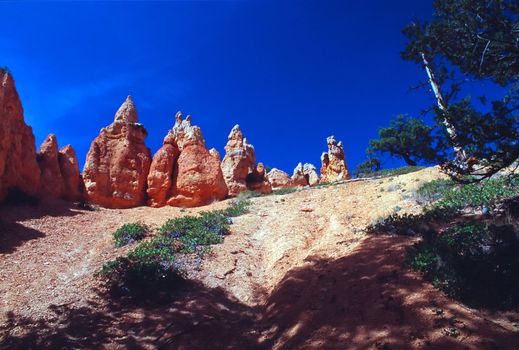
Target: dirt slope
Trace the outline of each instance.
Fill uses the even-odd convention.
[[[509,319],[517,316],[512,313],[493,314],[469,309],[445,297],[417,275],[401,268],[405,249],[415,241],[406,237],[366,236],[362,228],[378,218],[394,211],[411,212],[420,210],[412,196],[413,190],[421,183],[440,176],[433,168],[395,178],[354,182],[280,196],[268,196],[252,199],[251,213],[234,219],[231,233],[202,264],[199,270],[191,271],[189,280],[175,292],[175,301],[166,305],[131,305],[107,299],[97,293],[93,273],[106,261],[124,253],[125,249],[114,249],[111,233],[123,223],[140,220],[158,226],[170,217],[225,207],[228,203],[222,202],[203,208],[186,210],[175,208],[86,211],[75,209],[58,202],[34,208],[1,208],[0,213],[0,293],[2,297],[0,325],[0,347],[5,348],[90,348],[255,349],[518,349],[519,335]]]

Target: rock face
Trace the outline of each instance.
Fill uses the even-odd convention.
[[[191,117],[187,116],[184,121],[179,111],[176,116],[176,123],[164,140],[164,146],[154,155],[152,168],[148,177],[148,187],[149,204],[153,206],[161,206],[165,204],[173,206],[192,207],[207,204],[213,201],[224,199],[227,194],[227,187],[225,183],[219,161],[214,154],[210,153],[206,147],[200,127],[191,125]]]
[[[276,168],[273,168],[267,175],[268,180],[270,183],[273,189],[277,189],[293,187],[297,186],[290,176],[285,172]]]
[[[64,184],[64,193],[62,198],[71,201],[78,201],[83,199],[84,187],[75,151],[71,145],[66,145],[60,149],[58,157],[59,165]]]
[[[210,154],[216,159],[220,162],[221,161],[221,157],[219,152],[214,148],[211,148],[209,151]]]
[[[90,202],[111,208],[128,208],[143,205],[145,201],[146,185],[147,176],[150,168],[151,160],[150,150],[145,146],[144,140],[147,135],[146,129],[138,123],[136,108],[130,96],[129,96],[116,113],[113,123],[102,129],[99,135],[92,143],[87,156],[83,172],[83,176],[87,198]]]
[[[296,185],[303,186],[316,186],[319,182],[319,177],[316,170],[314,165],[309,163],[301,164],[300,162],[293,172],[292,179]]]
[[[263,163],[258,163],[251,173],[247,174],[246,180],[247,188],[250,190],[265,194],[269,194],[272,193],[272,187],[267,177],[265,169]]]
[[[61,198],[65,195],[65,189],[64,180],[62,176],[59,161],[58,143],[55,134],[49,134],[39,148],[40,149],[37,155],[37,160],[40,170],[40,193],[42,197]]]
[[[156,153],[153,158],[147,180],[148,185],[147,192],[149,200],[148,199],[148,204],[153,207],[160,207],[165,205],[168,198],[173,181],[172,178],[174,167],[180,153],[176,144],[165,140],[163,145]]]
[[[345,155],[343,146],[341,142],[337,142],[334,136],[327,137],[328,152],[324,152],[321,157],[322,166],[321,169],[321,182],[331,182],[343,180],[347,180],[351,178],[348,168],[345,161]]]
[[[27,126],[24,121],[23,109],[18,94],[16,90],[14,81],[10,73],[0,69],[0,184],[0,201],[4,199],[9,189],[16,188],[30,195],[36,195],[39,189],[40,183],[40,173],[36,157],[35,139],[31,127]]]
[[[248,189],[264,193],[271,193],[272,189],[265,173],[264,165],[261,163],[256,164],[256,157],[254,147],[248,143],[241,130],[239,125],[235,125],[228,136],[228,141],[225,147],[226,153],[221,166],[230,196],[234,196]]]
[[[293,172],[292,178],[291,178],[293,182],[296,186],[306,186],[309,184],[307,179],[304,173],[304,168],[302,163],[299,163],[296,167]]]
[[[248,189],[247,188],[246,178],[254,170],[256,163],[256,159],[254,147],[248,143],[246,137],[245,139],[239,125],[235,125],[228,136],[228,141],[225,147],[226,154],[225,155],[221,165],[223,173],[228,189],[228,193],[230,196],[234,196]]]
[[[305,163],[303,167],[303,172],[310,186],[314,186],[318,184],[319,184],[320,179],[316,168],[313,164],[309,163]]]

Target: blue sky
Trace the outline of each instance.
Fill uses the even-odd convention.
[[[193,122],[201,126],[208,147],[216,147],[222,154],[229,132],[235,123],[240,124],[246,137],[255,146],[258,160],[289,172],[300,162],[312,162],[319,168],[321,152],[326,151],[326,137],[333,134],[344,143],[348,163],[351,169],[365,158],[365,149],[370,139],[398,113],[416,114],[434,102],[430,94],[408,89],[425,78],[424,72],[412,63],[401,61],[399,53],[405,43],[400,29],[414,18],[427,18],[432,12],[431,1],[402,0],[344,1],[220,1],[138,2],[0,2],[0,65],[7,65],[13,73],[25,110],[26,120],[33,128],[38,146],[48,133],[56,133],[60,145],[73,144],[82,165],[90,144],[101,128],[111,123],[115,112],[129,93],[137,105],[140,120],[150,132],[146,142],[154,153],[173,124],[176,111],[193,115]],[[386,166],[399,165],[388,160]]]

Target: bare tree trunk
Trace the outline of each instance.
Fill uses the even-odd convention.
[[[460,142],[459,142],[457,133],[455,127],[449,117],[447,113],[447,105],[445,101],[441,92],[440,87],[436,79],[428,61],[424,53],[421,53],[422,58],[429,80],[431,86],[434,94],[436,98],[439,109],[443,112],[443,117],[442,122],[446,130],[454,149],[456,156],[456,160],[461,162],[465,162],[467,158],[466,154]]]

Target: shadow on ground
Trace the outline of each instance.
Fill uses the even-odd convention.
[[[337,259],[308,258],[303,266],[289,271],[264,304],[256,308],[245,306],[220,289],[211,289],[195,282],[187,282],[176,291],[172,302],[164,305],[136,305],[101,298],[83,307],[68,305],[51,307],[53,316],[41,321],[20,317],[13,311],[1,329],[0,347],[17,349],[46,348],[96,348],[231,349],[410,349],[415,348],[438,349],[514,349],[519,343],[519,335],[465,311],[413,274],[401,269],[404,250],[412,243],[408,237],[367,237],[357,249],[347,256]]]
[[[9,254],[15,251],[17,247],[23,244],[27,241],[40,238],[45,237],[44,233],[18,223],[30,219],[48,217],[57,217],[81,215],[82,211],[74,204],[59,200],[50,200],[39,204],[29,205],[24,204],[18,205],[2,205],[0,208],[0,254]]]

